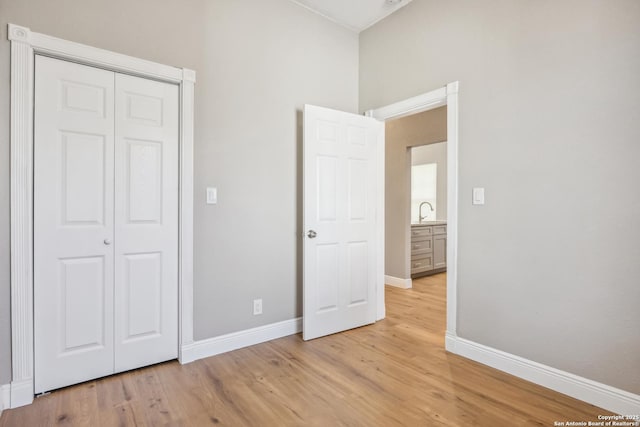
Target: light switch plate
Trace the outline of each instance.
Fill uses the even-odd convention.
[[[206,192],[206,203],[209,204],[217,204],[217,188],[213,187],[207,187]]]
[[[474,205],[484,205],[485,203],[485,189],[483,188],[473,188],[473,192],[472,203]]]

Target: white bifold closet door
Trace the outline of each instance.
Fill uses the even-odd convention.
[[[177,357],[178,343],[178,86],[36,55],[34,153],[34,275],[35,389],[37,393]]]

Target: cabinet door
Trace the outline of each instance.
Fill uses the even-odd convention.
[[[446,268],[447,237],[446,235],[434,235],[433,240],[434,267],[435,269]]]

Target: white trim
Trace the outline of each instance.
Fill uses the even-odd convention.
[[[11,408],[31,403],[33,399],[33,263],[33,218],[32,213],[33,191],[33,133],[34,56],[40,54],[125,73],[180,84],[180,122],[181,135],[180,140],[179,285],[179,358],[182,363],[184,348],[193,343],[193,132],[195,71],[168,66],[32,32],[29,28],[8,24],[8,38],[11,42],[11,113],[10,128],[11,162],[11,311],[12,357]]]
[[[376,288],[376,297],[377,303],[376,312],[376,321],[383,320],[386,316],[386,310],[384,297],[385,287],[385,279],[384,275],[385,267],[385,172],[385,133],[383,124],[380,124],[382,130],[379,134],[379,139],[376,146],[378,163],[377,166],[377,198],[376,217],[377,243],[376,278],[378,282]]]
[[[448,350],[457,354],[516,376],[526,380],[618,414],[625,415],[640,414],[640,395],[635,394],[619,389],[560,370],[511,354],[458,337],[447,336],[447,340],[451,341]]]
[[[385,284],[391,286],[400,288],[404,289],[408,289],[412,288],[412,280],[411,278],[405,279],[387,275],[385,275]]]
[[[381,120],[395,119],[441,107],[447,104],[447,86],[402,101],[372,110],[367,111],[366,115]],[[457,81],[449,85],[457,85]]]
[[[10,392],[11,388],[10,384],[2,384],[4,385],[0,385],[0,414],[1,416],[3,410],[10,407]]]
[[[457,336],[457,283],[458,261],[458,208],[459,180],[458,161],[459,139],[459,105],[458,98],[459,84],[457,81],[448,84],[446,88],[447,120],[447,243],[447,259],[446,332]]]
[[[317,7],[313,7],[300,0],[290,0],[299,6],[332,22],[357,34],[359,34],[363,31],[371,27],[404,6],[412,0],[398,2],[394,4],[387,3],[379,15],[377,15],[370,21],[363,24],[348,23],[349,19],[341,19],[326,11],[321,10]]]
[[[452,353],[457,354],[456,349],[457,336],[446,331],[445,336],[445,350]]]
[[[10,393],[10,405],[7,407],[15,408],[31,404],[33,400],[34,390],[33,377],[19,381],[12,381],[10,385],[11,388]]]
[[[30,42],[30,30],[10,25],[8,32],[11,43],[10,158],[11,191],[10,202],[10,225],[11,241],[10,245],[11,307],[12,364],[11,401],[10,407],[17,407],[31,402],[24,402],[24,382],[31,383],[30,397],[33,398],[33,289],[32,285],[33,259],[32,235],[33,225],[32,207],[33,121],[33,98],[34,52]]]
[[[183,363],[184,348],[194,342],[193,335],[193,320],[194,314],[193,301],[193,226],[194,150],[194,120],[195,70],[183,69],[183,80],[180,93],[180,127],[181,133],[180,156],[180,185],[179,190],[180,194],[179,229],[180,238],[178,243],[179,247],[179,325],[178,331],[180,344],[178,354],[179,361]]]
[[[20,41],[29,45],[39,54],[51,56],[62,59],[89,64],[98,67],[130,74],[134,74],[176,83],[186,80],[182,69],[153,62],[113,52],[53,37],[43,34],[31,32],[29,28],[9,24],[8,37],[10,41]],[[191,81],[195,83],[195,74],[191,74]]]
[[[302,317],[265,325],[250,329],[232,333],[195,342],[183,348],[183,356],[182,363],[186,363],[257,344],[302,332]]]
[[[436,90],[376,109],[366,111],[364,115],[381,120],[389,120],[437,108],[446,105],[447,109],[447,146],[448,178],[447,193],[448,197],[447,230],[447,320],[446,332],[448,336],[456,336],[457,300],[457,263],[458,241],[457,237],[458,225],[458,148],[459,144],[458,115],[459,106],[458,99],[459,83],[456,81]],[[378,304],[384,306],[384,290],[378,293]],[[384,246],[381,252],[384,253]]]

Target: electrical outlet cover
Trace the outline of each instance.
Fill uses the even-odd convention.
[[[254,315],[258,315],[262,314],[262,299],[255,299],[253,302],[253,313]]]

